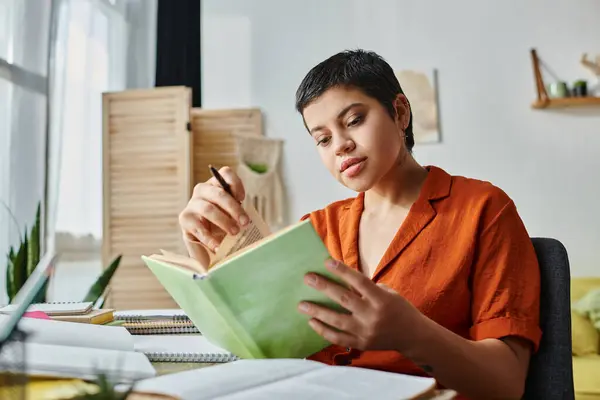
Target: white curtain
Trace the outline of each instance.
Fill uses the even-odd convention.
[[[0,304],[6,301],[5,280],[6,255],[10,246],[18,244],[20,235],[33,224],[37,203],[44,203],[46,132],[48,44],[50,27],[51,1],[26,0],[0,0],[0,213]]]
[[[49,245],[61,252],[61,238],[88,237],[99,244],[102,237],[102,92],[117,91],[132,87],[149,87],[153,86],[156,0],[58,0],[57,29],[54,44],[54,61],[52,65],[51,116],[48,199],[49,207],[47,238]]]
[[[0,304],[5,303],[5,261],[9,246],[17,243],[24,229],[31,227],[38,202],[42,202],[45,220],[46,246],[56,250],[56,232],[74,236],[87,235],[101,242],[102,211],[102,92],[132,88],[152,87],[154,83],[156,12],[156,0],[0,0]]]

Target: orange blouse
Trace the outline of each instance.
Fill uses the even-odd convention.
[[[383,283],[397,291],[431,319],[462,337],[474,340],[518,336],[531,342],[533,351],[537,350],[541,336],[539,325],[539,302],[540,282],[538,262],[531,240],[512,200],[500,189],[487,182],[450,175],[440,168],[431,166],[420,195],[380,261],[372,279],[377,283]],[[301,219],[310,218],[333,258],[340,260],[351,268],[359,269],[358,240],[359,224],[364,202],[364,193],[360,193],[357,197],[332,203],[325,208],[306,215]],[[395,351],[349,351],[333,344],[309,358],[329,364],[342,364],[416,375],[426,375],[425,371]]]

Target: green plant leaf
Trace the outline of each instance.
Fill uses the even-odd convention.
[[[89,290],[83,301],[90,302],[96,302],[100,296],[104,293],[112,277],[116,271],[121,261],[122,255],[118,255],[112,262],[103,272]]]
[[[11,245],[7,257],[6,285],[9,301],[12,301],[18,292],[36,267],[40,257],[40,238],[41,202],[38,203],[35,220],[29,237],[26,229],[17,251]],[[33,302],[44,302],[46,298],[46,291],[48,284],[47,282]],[[5,206],[9,212],[11,211]]]
[[[14,298],[27,279],[27,251],[28,241],[27,234],[25,234],[12,264],[13,286],[13,298]]]
[[[79,394],[69,400],[126,400],[133,391],[133,387],[131,384],[124,392],[120,392],[115,389],[116,382],[109,380],[104,373],[98,373],[96,377],[90,384],[94,386],[95,388],[91,390],[81,390]]]
[[[40,221],[41,203],[38,203],[35,221],[31,231],[28,244],[27,261],[27,277],[29,277],[38,264],[40,257]]]
[[[47,302],[47,291],[49,283],[49,280],[47,279],[42,287],[32,301],[32,304],[43,303]]]
[[[8,257],[7,261],[6,270],[6,287],[9,303],[15,297],[18,290],[15,285],[14,272],[15,268],[14,267],[14,255]]]

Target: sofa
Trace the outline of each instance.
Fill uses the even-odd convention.
[[[571,310],[572,325],[573,367],[575,394],[576,400],[600,400],[600,332],[592,323],[590,319],[573,309]],[[571,300],[573,304],[595,289],[600,289],[600,277],[571,277]]]

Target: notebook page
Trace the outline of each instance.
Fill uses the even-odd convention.
[[[28,333],[27,341],[42,344],[47,344],[94,348],[133,351],[134,347],[133,338],[125,328],[113,326],[108,326],[51,320],[46,320],[31,318],[22,318],[18,325],[20,329]],[[0,315],[0,325],[8,320],[8,316],[4,315]]]
[[[135,351],[145,353],[187,353],[210,354],[230,354],[227,351],[213,344],[201,335],[145,335],[143,336],[134,336],[134,345]]]
[[[129,382],[136,380],[150,378],[156,376],[156,371],[144,355],[140,353],[114,350],[63,346],[34,343],[25,343],[25,363],[28,374],[36,376],[65,377],[87,379],[96,379],[99,373],[105,373],[112,379],[122,382]],[[20,343],[10,342],[0,355],[0,364],[3,368],[15,361],[11,357],[17,349],[11,349],[10,346],[20,346]]]
[[[340,398],[354,398],[358,399],[373,398],[380,400],[395,399],[411,399],[434,390],[436,382],[433,378],[418,377],[354,367],[329,366],[312,361],[293,359],[267,359],[263,360],[245,360],[163,376],[142,381],[136,385],[136,391],[176,396],[184,400],[195,400],[216,398],[229,400],[240,399],[261,399],[270,398],[330,400]]]

